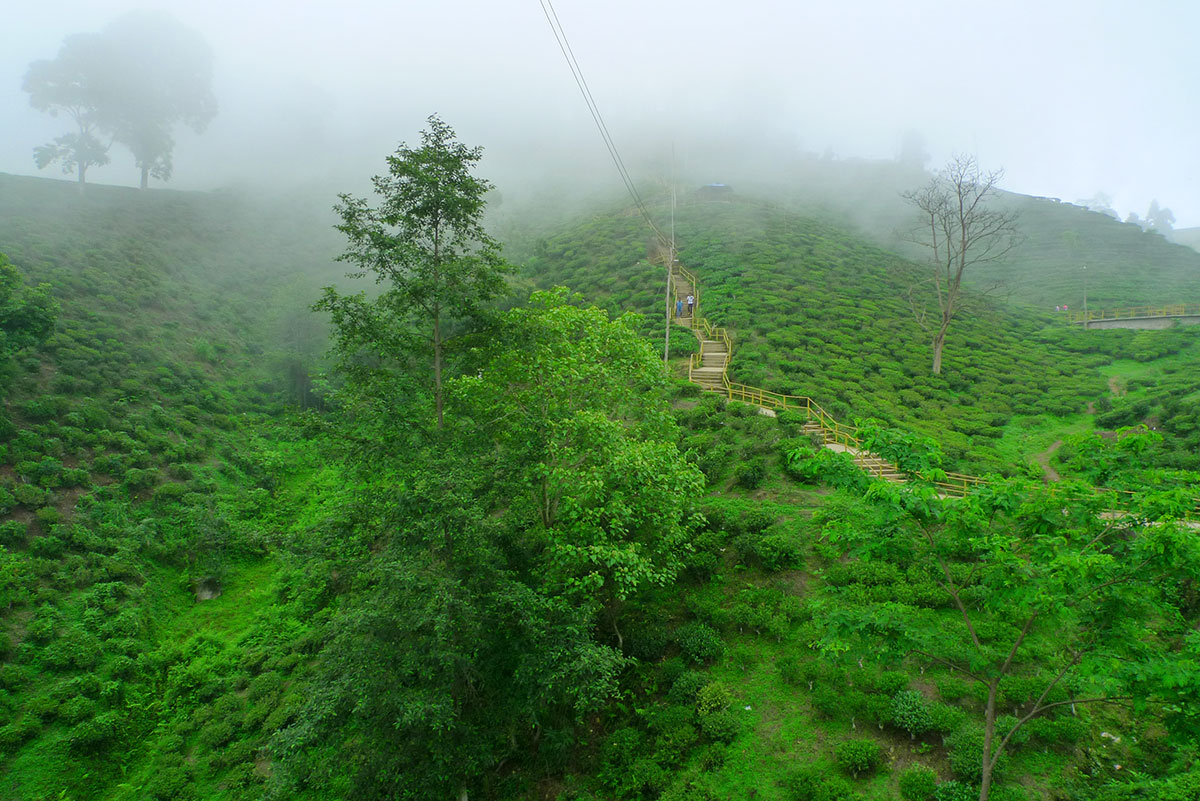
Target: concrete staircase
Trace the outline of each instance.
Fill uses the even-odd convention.
[[[690,380],[706,390],[717,391],[724,391],[724,378],[730,355],[724,342],[706,337],[699,313],[697,288],[691,279],[678,268],[672,270],[673,305],[678,301],[683,301],[683,314],[676,318],[677,322],[690,328],[700,341],[699,366],[691,367]],[[697,305],[689,316],[685,299],[690,295],[697,300]]]
[[[691,275],[676,265],[672,269],[672,310],[678,300],[684,301],[682,314],[675,319],[678,323],[689,327],[700,342],[699,358],[693,361],[689,374],[690,380],[706,391],[719,392],[733,398],[726,373],[730,358],[728,339],[717,339],[707,333],[713,329],[704,323],[699,313],[699,298],[698,289]],[[838,441],[836,433],[828,429],[817,420],[810,418],[802,428],[802,432],[819,440],[823,446],[836,452],[848,453],[859,468],[876,478],[895,483],[904,483],[908,477],[897,466],[877,455]],[[761,403],[751,399],[746,401],[758,405],[761,413],[774,417],[777,411],[763,399]],[[688,314],[686,298],[690,295],[697,300],[691,315]]]

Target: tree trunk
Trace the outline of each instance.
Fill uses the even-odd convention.
[[[442,363],[442,343],[440,327],[440,306],[434,305],[434,367],[435,389],[436,423],[437,430],[441,432],[443,425]]]
[[[87,165],[80,163],[78,166],[78,179],[77,186],[79,194],[83,194],[84,190]]]
[[[149,167],[144,164],[141,168],[140,189],[144,190],[148,189]]]
[[[994,739],[995,730],[996,710],[995,706],[999,680],[994,678],[989,685],[985,716],[984,739],[981,772],[980,801],[988,801],[993,771],[993,762],[992,746]]]
[[[468,801],[468,791],[466,787],[461,787],[459,794],[458,801]]]
[[[942,368],[942,358],[946,331],[943,329],[937,332],[932,341],[933,356],[932,367],[932,373],[935,375],[940,375]]]

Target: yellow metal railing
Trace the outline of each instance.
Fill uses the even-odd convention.
[[[1067,320],[1071,323],[1080,323],[1097,321],[1161,317],[1200,316],[1200,304],[1174,304],[1163,306],[1142,306],[1111,310],[1069,311]]]
[[[883,478],[889,466],[881,457],[869,458],[873,455],[866,451],[855,427],[840,423],[809,397],[785,394],[730,381],[728,377],[728,367],[732,354],[732,341],[727,329],[712,326],[707,319],[699,316],[700,300],[698,283],[694,274],[675,263],[672,276],[678,298],[678,281],[687,281],[695,301],[690,327],[701,336],[701,340],[718,341],[724,345],[726,356],[722,371],[720,388],[705,386],[704,390],[724,394],[728,400],[742,402],[773,410],[804,412],[810,424],[817,426],[822,445],[838,444],[868,458],[865,463],[860,462],[859,467],[876,478]],[[1200,304],[1180,304],[1166,307],[1138,307],[1116,311],[1088,311],[1086,320],[1119,319],[1140,316],[1172,316],[1192,314],[1200,315]],[[916,472],[916,477],[929,481],[942,495],[962,497],[975,488],[988,483],[983,478],[966,474],[947,472],[936,479],[930,479]],[[693,372],[703,364],[703,344],[700,351],[692,356],[689,365],[689,381],[693,381]],[[1070,322],[1084,322],[1083,313],[1070,312]],[[1120,491],[1097,488],[1097,492],[1133,495],[1128,491]],[[1200,498],[1195,510],[1200,515]]]

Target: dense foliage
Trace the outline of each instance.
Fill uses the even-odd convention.
[[[963,330],[971,350],[948,347],[945,377],[929,383],[923,342],[897,292],[912,264],[830,225],[750,202],[685,207],[678,218],[685,263],[700,273],[702,312],[735,330],[734,377],[808,394],[860,425],[873,446],[920,470],[959,465],[1024,473],[1028,431],[1064,441],[1052,463],[1064,472],[1140,492],[1140,515],[1115,523],[1078,484],[1000,489],[958,507],[918,493],[901,498],[807,438],[796,414],[772,418],[661,375],[661,271],[640,261],[648,239],[633,218],[604,214],[525,240],[528,280],[576,288],[502,299],[454,325],[441,432],[422,359],[400,350],[344,353],[349,370],[313,385],[324,329],[306,310],[339,270],[330,263],[343,244],[295,205],[268,213],[248,198],[98,191],[83,199],[63,185],[2,177],[0,243],[19,275],[10,300],[57,313],[54,330],[15,349],[6,397],[14,428],[2,444],[0,550],[0,795],[17,798],[190,799],[441,797],[484,799],[978,799],[985,752],[994,757],[991,799],[1188,799],[1196,786],[1196,590],[1189,531],[1146,523],[1181,509],[1166,480],[1187,483],[1189,420],[1195,332],[1081,332],[996,304]],[[1025,719],[1064,667],[1044,701],[1053,705],[1094,689],[1137,706],[1064,702]],[[1002,658],[1038,610],[1007,671]],[[971,611],[972,641],[956,599]]]

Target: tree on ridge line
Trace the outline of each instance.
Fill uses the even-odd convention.
[[[172,171],[173,127],[181,122],[199,134],[216,114],[216,101],[211,91],[212,57],[207,43],[196,33],[163,12],[136,11],[118,18],[101,32],[67,36],[56,59],[31,62],[22,85],[33,107],[54,116],[64,112],[74,121],[78,130],[35,148],[34,157],[39,170],[60,161],[66,174],[75,172],[82,192],[88,167],[107,165],[113,142],[128,147],[140,172],[140,187],[146,190],[150,177],[168,181]]]

